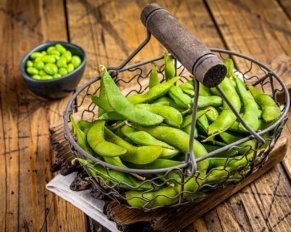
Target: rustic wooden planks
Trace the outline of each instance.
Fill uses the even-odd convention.
[[[85,230],[84,218],[82,213],[69,204],[46,191],[45,185],[52,177],[50,167],[53,157],[50,147],[48,135],[48,129],[50,125],[61,119],[63,108],[66,101],[51,102],[36,97],[28,90],[21,78],[18,70],[21,57],[31,48],[46,40],[67,40],[63,2],[55,1],[43,1],[0,1],[0,15],[1,21],[0,25],[2,50],[0,55],[1,95],[1,136],[0,140],[1,152],[0,160],[3,165],[1,169],[0,199],[1,205],[0,217],[1,222],[0,231],[17,231],[21,230],[32,231],[45,231],[50,230],[55,231],[59,228],[65,228],[79,230]],[[67,224],[67,220],[72,221]]]

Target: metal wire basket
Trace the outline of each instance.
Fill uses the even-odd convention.
[[[197,99],[195,98],[192,111],[192,126],[189,144],[189,153],[184,155],[184,160],[179,166],[151,170],[145,169],[121,168],[107,163],[83,150],[78,144],[71,129],[69,117],[72,114],[80,118],[92,121],[97,118],[98,108],[92,102],[90,96],[98,94],[100,86],[100,77],[92,80],[76,91],[68,104],[64,114],[64,127],[65,137],[69,142],[72,150],[77,157],[90,159],[93,164],[105,168],[106,172],[114,181],[110,181],[101,176],[93,176],[89,170],[90,166],[84,166],[96,187],[105,195],[112,199],[128,205],[131,199],[141,202],[140,206],[133,206],[146,211],[168,206],[173,207],[203,200],[210,193],[227,185],[240,182],[247,176],[255,172],[263,165],[280,135],[287,118],[290,101],[286,86],[278,76],[267,66],[247,56],[234,52],[221,49],[210,49],[214,54],[223,59],[230,57],[235,61],[237,73],[245,82],[257,87],[272,96],[281,108],[281,114],[278,120],[261,131],[256,132],[247,126],[240,115],[231,104],[219,86],[216,88],[235,114],[238,120],[244,124],[248,131],[242,139],[211,152],[195,160],[193,149],[194,128],[196,123]],[[118,67],[108,68],[123,94],[127,96],[136,93],[144,93],[148,88],[148,80],[153,62],[157,67],[161,82],[165,80],[164,71],[163,56],[161,56],[134,64],[128,65],[131,60],[150,40],[151,35],[148,31],[147,37],[135,51]],[[230,154],[243,148],[244,152],[238,158],[228,157],[222,167],[209,169],[206,174],[197,169],[197,164],[208,158],[224,153]],[[133,185],[117,180],[112,170],[122,173],[129,173],[134,178],[141,178],[138,185]],[[176,65],[176,74],[181,77],[179,81],[184,82],[191,79],[191,75],[179,61],[173,57]],[[241,160],[243,164],[234,169],[230,170],[226,167],[233,159]],[[130,190],[138,192],[138,195],[126,196],[125,192]],[[247,140],[256,142],[254,146],[244,145]],[[199,91],[199,82],[195,79],[195,92]],[[174,185],[177,192],[169,194]],[[187,188],[191,180],[193,187]],[[219,178],[212,179],[213,176],[218,174]]]

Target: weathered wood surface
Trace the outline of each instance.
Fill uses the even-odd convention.
[[[28,91],[18,72],[18,66],[21,58],[28,49],[46,40],[69,40],[83,47],[88,55],[88,63],[82,83],[96,77],[98,64],[117,65],[144,39],[145,33],[144,27],[139,20],[141,10],[150,0],[141,0],[108,1],[104,0],[28,1],[4,0],[0,2],[0,39],[1,45],[0,62],[1,94],[0,105],[1,109],[0,120],[0,195],[0,231],[34,230],[69,231],[86,231],[85,217],[79,210],[45,190],[45,183],[53,177],[49,170],[53,157],[49,146],[48,127],[61,119],[63,109],[68,99],[52,102],[38,98]],[[291,55],[290,42],[291,37],[290,14],[290,2],[285,0],[265,0],[259,1],[245,0],[195,0],[175,1],[158,0],[157,3],[166,8],[189,30],[209,47],[226,48],[244,53],[268,64],[279,54]],[[186,231],[211,231],[288,231],[291,225],[290,200],[290,183],[287,176],[288,166],[280,165],[233,197],[196,221]],[[165,51],[155,39],[133,61],[139,61],[159,55]],[[290,121],[287,126],[286,135],[290,138]]]
[[[62,118],[62,112],[67,99],[60,101],[48,101],[37,97],[28,90],[19,73],[19,64],[21,59],[28,50],[47,40],[67,40],[66,19],[62,2],[56,0],[50,1],[5,1],[0,1],[0,28],[1,34],[0,38],[1,48],[0,58],[1,98],[0,105],[1,109],[0,120],[0,160],[1,164],[0,173],[0,231],[55,231],[62,229],[69,231],[85,231],[85,219],[83,213],[68,203],[46,191],[45,185],[53,176],[50,170],[53,154],[50,148],[48,128]]]

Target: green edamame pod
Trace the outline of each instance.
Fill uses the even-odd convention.
[[[114,185],[119,185],[123,188],[128,189],[152,190],[154,189],[154,188],[150,182],[144,182],[144,183],[138,180],[129,174],[107,169],[99,165],[95,165],[89,160],[78,158],[78,160],[82,165],[86,166],[93,176],[97,177],[97,178],[101,176],[107,183],[113,186]]]
[[[104,105],[108,103],[110,108],[117,112],[121,115],[128,119],[129,121],[148,126],[152,125],[156,125],[162,122],[163,118],[162,117],[158,115],[145,110],[139,109],[137,108],[124,97],[116,85],[104,66],[103,65],[103,69],[101,82],[104,88],[104,91],[106,95],[107,99],[107,103],[105,101]],[[99,98],[100,102],[103,100]],[[155,89],[153,87],[151,90]]]
[[[191,131],[191,124],[190,124],[185,127],[181,129],[189,135],[190,135]],[[198,138],[198,132],[197,127],[195,127],[194,132],[194,138]]]
[[[89,128],[92,124],[91,122],[84,120],[80,120],[78,123],[79,128],[86,134],[87,133]]]
[[[159,84],[160,84],[159,78],[158,77],[158,73],[156,65],[153,64],[153,66],[151,72],[149,83],[149,89],[150,89],[155,86]]]
[[[208,120],[206,115],[205,114],[203,115],[197,119],[197,127],[198,131],[199,131],[207,135],[207,133],[209,126]]]
[[[181,164],[183,162],[177,161],[166,159],[161,159],[159,158],[151,163],[143,165],[130,165],[131,168],[146,169],[158,169],[172,167],[176,166]]]
[[[227,130],[227,129],[231,127],[234,122],[236,121],[236,117],[225,101],[223,101],[223,109],[222,111],[216,120],[209,126],[208,133],[209,136],[215,136],[215,135]],[[225,94],[228,99],[232,104],[237,111],[240,112],[241,106],[240,98],[239,97],[235,89],[230,82],[230,78],[224,78],[220,85]]]
[[[165,76],[166,80],[169,80],[175,77],[176,71],[175,65],[173,61],[173,58],[167,54],[164,55],[165,69]]]
[[[258,105],[261,107],[262,111],[262,117],[266,123],[271,122],[272,122],[276,120],[280,117],[281,113],[281,111],[279,107],[276,103],[272,97],[266,94],[262,91],[253,86],[249,85],[247,85],[247,86]]]
[[[74,133],[77,138],[77,141],[81,148],[85,150],[87,152],[91,154],[93,154],[92,149],[88,146],[86,138],[86,134],[82,131],[76,122],[73,116],[74,115],[70,115],[70,121],[71,121]]]
[[[115,156],[120,156],[126,154],[127,150],[123,147],[117,145],[113,143],[109,142],[104,139],[104,135],[105,121],[96,121],[89,129],[87,133],[87,141],[90,146],[94,151],[94,152],[103,157],[104,156],[114,157]]]
[[[161,97],[157,99],[153,102],[155,104],[160,103],[164,103],[166,106],[166,104],[176,109],[177,109],[181,108],[171,99],[168,97],[165,96]]]
[[[191,103],[192,103],[192,98],[186,94],[184,93],[183,93],[182,89],[178,86],[172,86],[169,90],[169,92],[168,93],[172,100],[181,108],[189,108]]]
[[[180,88],[186,93],[192,96],[194,96],[194,81],[192,80],[190,80],[186,82],[179,85]],[[205,86],[201,83],[199,83],[199,96],[211,96],[210,89]]]
[[[183,120],[182,114],[176,109],[170,106],[167,106],[155,104],[137,104],[136,107],[146,110],[159,115],[163,117],[165,122],[166,123],[172,126],[176,127],[180,127],[181,124]]]
[[[149,133],[156,138],[173,146],[180,150],[186,155],[189,151],[189,144],[190,136],[185,132],[181,130],[175,128],[164,126],[148,127],[136,126],[137,129],[145,131]],[[194,153],[196,158],[202,157],[203,155],[207,154],[207,151],[199,141],[195,140],[194,143]],[[200,170],[204,170],[208,168],[208,160],[206,159],[198,163],[198,169]]]
[[[153,208],[159,206],[163,206],[170,205],[178,201],[178,192],[176,188],[170,186],[170,187],[163,188],[156,191],[149,192],[137,191],[126,191],[125,195],[127,202],[130,206],[136,207],[140,207]]]
[[[183,128],[187,126],[192,123],[192,114],[188,114],[190,115],[185,116],[183,122],[181,126],[181,128]],[[200,118],[200,117],[208,112],[209,111],[211,111],[215,108],[211,107],[209,107],[207,108],[202,110],[198,110],[196,114],[196,120]]]
[[[217,107],[221,106],[223,102],[221,97],[217,96],[199,96],[198,101],[198,108],[203,108],[211,106],[216,107]]]
[[[121,129],[121,133],[129,139],[135,143],[139,145],[158,146],[162,147],[163,148],[160,158],[167,158],[169,159],[173,157],[179,153],[179,150],[176,149],[168,144],[156,139],[148,133],[144,131],[137,131],[131,127],[127,126],[129,125],[124,125]]]
[[[128,101],[134,104],[136,104],[150,102],[166,94],[169,90],[179,79],[179,77],[174,77],[172,79],[154,86],[145,93],[143,94],[139,94],[131,95],[127,97]]]
[[[238,149],[233,149],[236,150],[237,150],[239,154],[243,154],[250,150],[255,148],[256,144],[256,143],[255,139],[251,139],[253,140],[249,140],[237,146],[242,147]],[[227,132],[223,132],[219,134],[219,135],[223,141],[227,143],[228,144],[230,144],[243,138],[242,136],[236,135]]]
[[[114,111],[110,112],[106,112],[101,114],[101,115],[97,118],[101,120],[116,121],[122,121],[127,119],[123,116]],[[96,102],[95,100],[94,102]]]
[[[233,71],[233,66],[234,68],[233,61],[230,59],[226,59],[225,62],[224,62],[227,68],[227,73],[228,77],[231,77],[235,82],[237,91],[242,101],[244,110],[242,117],[247,125],[256,131],[258,129],[259,125],[259,108],[254,98],[250,92],[247,89],[244,82],[236,76],[234,72]],[[239,127],[242,131],[247,131],[247,130],[240,122]]]
[[[166,143],[159,140],[158,140],[148,133],[144,131],[138,131],[131,127],[127,125],[124,125],[121,129],[121,133],[125,136],[131,140],[135,143],[139,145],[143,145],[160,146],[164,148],[174,149],[174,147]]]
[[[125,148],[128,152],[124,155],[120,157],[127,162],[138,164],[145,164],[150,163],[159,158],[162,152],[162,147],[158,146],[146,146],[136,147],[121,138],[105,127],[105,134],[107,139],[112,142],[120,146]]]

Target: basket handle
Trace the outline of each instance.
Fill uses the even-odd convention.
[[[143,10],[141,14],[141,20],[149,32],[155,36],[159,41],[163,45],[184,65],[187,70],[195,76],[198,81],[209,87],[215,87],[224,79],[227,70],[222,61],[210,51],[207,47],[184,28],[178,22],[168,11],[156,4],[148,4]]]

